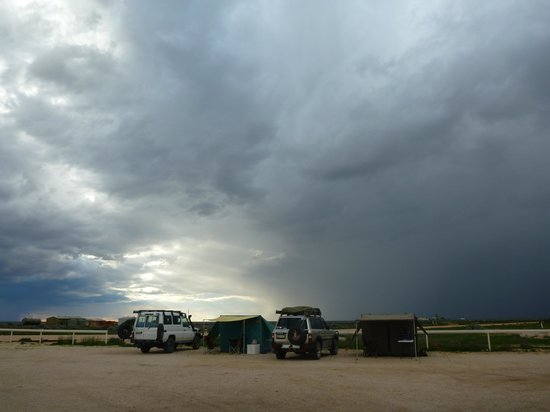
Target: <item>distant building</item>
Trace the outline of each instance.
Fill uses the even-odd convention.
[[[53,316],[46,319],[46,327],[54,329],[79,329],[88,327],[89,323],[87,319],[79,317],[57,317]]]
[[[117,322],[115,321],[106,320],[102,319],[88,319],[88,327],[94,329],[106,329],[117,326]]]
[[[24,326],[40,326],[42,322],[41,323],[41,319],[35,318],[28,318],[26,317],[22,319],[21,324]]]
[[[46,319],[45,327],[52,329],[108,329],[117,325],[117,321],[113,321],[95,318],[90,319],[79,317],[59,317],[53,316]]]

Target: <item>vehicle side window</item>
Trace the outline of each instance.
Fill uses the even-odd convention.
[[[165,313],[164,316],[164,324],[167,325],[171,325],[172,323],[172,315]]]
[[[146,315],[145,326],[146,327],[154,327],[158,326],[158,316],[156,315]]]
[[[143,327],[145,326],[146,318],[144,315],[139,315],[136,323],[136,327]]]
[[[308,319],[310,320],[310,324],[312,329],[324,329],[324,327],[320,318],[315,317]]]
[[[311,329],[317,329],[317,323],[315,318],[310,318],[309,321]]]
[[[173,316],[173,324],[176,325],[180,325],[181,323],[181,319],[179,315],[175,314]]]
[[[183,314],[181,319],[181,323],[183,327],[189,327],[189,323],[187,318],[185,314]]]

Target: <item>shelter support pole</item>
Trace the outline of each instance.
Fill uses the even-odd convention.
[[[75,341],[75,333],[73,330],[72,337],[72,345],[74,345]]]
[[[246,337],[245,333],[246,323],[245,325],[246,320],[243,320],[243,338],[242,347],[242,351],[243,355],[245,353],[246,341],[245,337]]]
[[[490,335],[491,334],[487,333],[487,337],[488,351],[491,352],[491,346]]]
[[[43,331],[40,332],[39,342],[41,345],[42,341]]]
[[[205,319],[203,319],[202,337],[202,343],[203,351],[205,348],[205,335],[206,331],[205,326]]]
[[[428,336],[425,332],[426,351],[427,350],[429,349],[429,341]]]
[[[13,335],[13,331],[14,330],[10,331],[10,344],[12,341]]]
[[[357,360],[359,357],[359,322],[355,322],[355,359]]]
[[[108,330],[106,330],[105,333],[105,344],[107,344],[108,340]]]
[[[418,355],[416,354],[418,353],[417,348],[417,337],[418,339],[417,331],[416,322],[414,318],[413,319],[413,324],[414,342],[414,349],[415,357],[416,359]]]

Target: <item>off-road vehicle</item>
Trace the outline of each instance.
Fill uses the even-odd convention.
[[[272,349],[278,359],[284,359],[286,355],[289,351],[299,354],[309,354],[315,359],[320,359],[322,351],[328,349],[331,355],[336,355],[338,351],[338,344],[339,336],[338,331],[331,330],[321,316],[320,309],[307,306],[301,306],[297,307],[287,307],[275,312],[281,315],[272,334]]]
[[[135,310],[136,317],[130,339],[143,353],[148,353],[152,347],[162,348],[169,353],[176,351],[177,345],[183,344],[192,345],[193,349],[198,349],[200,346],[201,334],[193,325],[191,321],[191,317],[180,311],[168,310]]]

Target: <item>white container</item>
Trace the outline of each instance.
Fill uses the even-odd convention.
[[[260,344],[247,344],[247,354],[251,355],[260,354]]]

